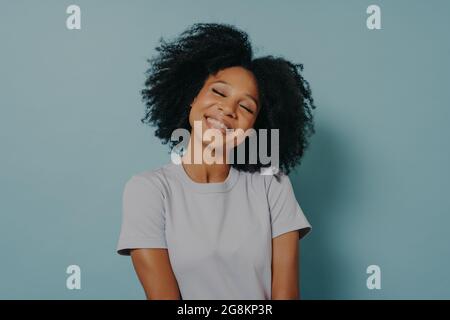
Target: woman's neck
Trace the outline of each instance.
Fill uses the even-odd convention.
[[[203,160],[203,155],[206,148],[201,142],[195,144],[197,148],[200,146],[202,147],[201,155],[202,155],[200,162],[194,160],[194,150],[192,140],[189,143],[185,154],[182,156],[181,161],[185,171],[192,180],[199,183],[217,183],[224,182],[228,176],[231,165],[228,163],[226,163],[226,155],[223,156],[221,163],[209,163]]]

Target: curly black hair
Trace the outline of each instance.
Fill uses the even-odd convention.
[[[269,56],[254,58],[252,48],[247,34],[238,28],[227,24],[205,23],[197,23],[188,28],[172,41],[168,42],[161,38],[159,45],[156,49],[157,55],[146,61],[151,65],[146,72],[145,89],[141,90],[142,98],[146,106],[145,115],[140,122],[156,126],[155,136],[161,139],[164,145],[170,142],[171,149],[179,142],[171,140],[172,132],[179,127],[191,131],[189,120],[190,105],[201,89],[208,76],[228,67],[240,66],[252,72],[256,78],[260,99],[260,111],[253,127],[258,134],[260,129],[279,129],[279,169],[287,175],[299,163],[309,143],[308,138],[315,133],[312,111],[315,107],[309,84],[302,76],[303,64],[295,64],[280,57]],[[260,163],[259,158],[256,164],[240,164],[235,162],[231,165],[239,170],[253,172],[270,165]],[[248,143],[248,136],[243,143]],[[267,148],[270,151],[270,142]]]

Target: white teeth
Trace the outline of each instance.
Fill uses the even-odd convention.
[[[215,119],[208,117],[206,119],[214,128],[218,129],[222,129],[226,130],[227,128],[227,126],[223,123]]]

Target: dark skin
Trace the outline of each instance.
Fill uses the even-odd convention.
[[[254,126],[259,110],[258,88],[255,78],[251,72],[241,67],[231,67],[220,71],[216,74],[209,76],[201,90],[193,101],[189,119],[192,128],[190,141],[185,155],[182,159],[183,168],[192,180],[199,183],[214,183],[223,182],[229,174],[230,164],[224,163],[227,152],[226,142],[234,141],[237,145],[244,140],[245,134],[230,134],[222,131],[222,143],[214,141],[205,141],[199,133],[194,131],[194,121],[200,121],[203,133],[208,129],[220,128],[219,122],[231,129],[240,129],[244,132]],[[171,266],[167,249],[148,248],[131,250],[131,256],[135,270],[146,294],[147,299],[154,300],[179,300],[181,296],[177,282]],[[299,236],[298,231],[291,231],[272,239],[272,300],[281,299],[299,299]],[[215,150],[224,150],[222,163],[207,164],[203,161],[199,164],[194,164],[191,156],[196,151],[195,146],[201,146],[202,152],[207,148]]]

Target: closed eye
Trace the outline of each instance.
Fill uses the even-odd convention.
[[[212,90],[214,93],[223,97],[226,97],[224,94],[213,88]]]
[[[253,110],[252,110],[249,108],[243,105],[240,105],[240,106],[250,113],[253,114],[254,113]]]

